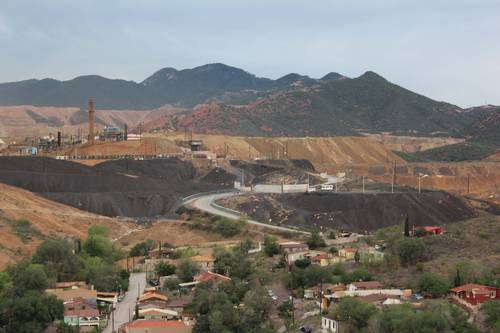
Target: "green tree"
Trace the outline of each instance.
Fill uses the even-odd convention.
[[[133,257],[140,256],[147,256],[149,253],[154,247],[154,242],[151,240],[147,240],[138,243],[133,246],[129,253],[129,256]]]
[[[193,281],[194,276],[199,273],[200,269],[198,265],[192,261],[188,259],[182,259],[179,264],[177,268],[176,273],[180,280],[184,282],[189,282]]]
[[[413,265],[420,261],[424,259],[425,249],[425,245],[422,239],[418,238],[402,238],[397,243],[397,253],[400,258],[402,265]]]
[[[273,236],[266,236],[265,240],[264,241],[264,253],[270,257],[271,257],[274,255],[279,253],[279,249],[277,241],[277,238]]]
[[[39,264],[31,264],[28,262],[22,262],[14,266],[9,268],[8,271],[11,280],[13,284],[13,290],[15,294],[19,296],[23,295],[27,291],[33,291],[44,292],[48,285],[47,276],[43,266]]]
[[[285,326],[287,332],[290,332],[290,329],[293,327],[294,323],[294,308],[292,300],[285,300],[285,301],[281,303],[278,307],[279,316],[281,317]]]
[[[167,276],[171,275],[175,273],[176,269],[175,265],[164,262],[160,262],[155,265],[155,273],[159,276]]]
[[[408,214],[406,214],[404,221],[404,236],[406,237],[410,237],[410,223]]]
[[[356,251],[354,257],[355,262],[358,263],[360,262],[360,255],[359,251]]]
[[[351,297],[343,297],[339,302],[338,306],[334,307],[333,314],[334,318],[339,321],[344,322],[353,327],[357,330],[360,330],[368,325],[369,319],[377,313],[377,309],[372,305],[361,301],[355,298]]]
[[[372,280],[372,276],[371,275],[367,269],[363,267],[358,267],[351,272],[350,277],[350,281],[368,281]]]
[[[309,237],[306,242],[310,249],[314,249],[321,248],[326,246],[326,244],[324,240],[318,232],[313,232]]]
[[[48,275],[54,278],[58,281],[66,281],[73,280],[81,268],[79,259],[73,252],[72,246],[68,242],[61,240],[49,239],[40,244],[32,260],[35,263],[43,264],[45,270]]]
[[[434,297],[439,297],[447,295],[450,289],[450,285],[447,279],[433,273],[424,273],[420,279],[418,285],[421,292],[427,295]]]
[[[497,330],[500,328],[500,302],[496,301],[488,301],[482,305],[481,309],[484,313],[486,318],[486,324],[487,324],[489,328],[491,328],[493,333],[500,332],[500,331]]]
[[[294,264],[299,268],[303,268],[302,269],[306,268],[311,265],[311,261],[309,259],[305,258],[304,259],[300,259],[296,260]]]

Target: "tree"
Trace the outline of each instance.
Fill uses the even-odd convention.
[[[147,256],[149,253],[154,247],[154,242],[151,240],[147,240],[138,243],[133,246],[129,253],[129,256],[133,257],[140,256]]]
[[[404,236],[406,237],[410,237],[410,226],[409,217],[407,213],[404,220]]]
[[[420,279],[419,284],[419,290],[423,293],[430,296],[435,297],[439,297],[444,296],[449,293],[450,285],[447,279],[433,273],[424,273]]]
[[[490,328],[495,329],[497,329],[496,330],[492,332],[500,332],[498,330],[500,327],[500,302],[496,301],[488,301],[482,305],[481,309],[484,313],[486,317],[486,323]]]
[[[273,236],[266,236],[265,240],[264,241],[264,251],[269,257],[273,257],[272,256],[279,253],[279,249],[277,241],[277,238]]]
[[[454,286],[457,287],[463,285],[462,280],[459,269],[457,267],[456,272],[456,274],[454,280]]]
[[[318,232],[312,232],[310,236],[306,242],[310,249],[314,249],[321,248],[326,246],[326,244],[324,240]]]
[[[367,269],[362,267],[357,267],[359,268],[354,269],[350,275],[350,280],[353,281],[368,281],[372,280],[372,276],[371,275]]]
[[[355,262],[358,263],[360,262],[360,255],[359,251],[356,251],[354,257]]]
[[[350,325],[356,329],[359,330],[367,326],[369,319],[377,313],[377,309],[372,305],[361,301],[355,298],[351,297],[342,297],[337,307],[334,308],[333,316],[336,320],[348,323]]]
[[[66,281],[73,280],[80,269],[79,260],[77,256],[73,253],[71,245],[67,242],[63,240],[59,240],[49,239],[40,244],[32,260],[35,263],[43,264],[46,272],[50,276],[54,278],[58,281]]]
[[[160,262],[155,265],[155,271],[158,276],[167,276],[171,275],[175,273],[176,269],[175,265],[163,262]]]
[[[21,262],[15,266],[8,269],[9,276],[13,284],[13,289],[14,293],[18,296],[24,295],[25,292],[31,290],[40,292],[44,292],[48,285],[47,276],[42,265],[38,264],[31,264],[28,262]]]
[[[180,280],[184,282],[189,282],[193,281],[194,276],[200,271],[199,266],[195,263],[192,261],[188,259],[182,259],[179,264],[176,270],[176,273]]]
[[[279,315],[282,319],[284,323],[287,332],[290,332],[290,328],[293,326],[294,322],[294,310],[293,301],[291,300],[285,300],[285,301],[281,303],[278,307]]]
[[[425,245],[422,239],[416,238],[403,238],[398,241],[396,250],[399,257],[403,265],[413,265],[424,258],[425,250]]]
[[[309,259],[305,258],[304,259],[300,259],[296,260],[294,264],[299,268],[301,268],[303,269],[311,265],[311,261]]]

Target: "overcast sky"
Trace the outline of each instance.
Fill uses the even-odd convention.
[[[108,77],[140,81],[162,67],[189,68],[208,63],[220,62],[242,68],[258,76],[277,78],[292,71],[319,78],[331,70],[355,78],[368,70],[373,70],[395,83],[438,100],[444,100],[463,107],[488,103],[500,105],[500,0],[301,0],[201,0],[197,1],[183,0],[0,0],[0,82],[49,77],[65,80],[86,74],[96,74]]]

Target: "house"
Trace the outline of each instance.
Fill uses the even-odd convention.
[[[176,320],[180,319],[180,315],[178,312],[167,309],[166,309],[159,307],[148,307],[146,308],[140,308],[138,311],[138,317],[142,319],[159,319]]]
[[[343,248],[338,250],[338,256],[345,259],[346,260],[354,260],[355,256],[355,255],[358,250],[354,248]]]
[[[451,294],[455,297],[471,306],[475,306],[491,300],[500,300],[500,288],[498,288],[477,284],[466,284],[461,286],[451,289]]]
[[[421,237],[429,235],[442,235],[444,232],[442,227],[438,226],[418,226],[420,227],[413,226],[412,231],[412,236]]]
[[[135,321],[124,324],[118,329],[118,333],[192,333],[192,327],[181,321],[156,320],[141,319]]]
[[[383,261],[385,254],[384,252],[380,251],[374,247],[368,246],[363,246],[365,247],[360,247],[359,252],[361,262],[366,263],[375,263]]]
[[[215,259],[214,258],[210,256],[197,255],[190,258],[189,259],[194,262],[198,264],[201,270],[204,270],[209,271],[213,270],[214,266]]]
[[[198,283],[210,281],[220,282],[224,282],[231,281],[231,278],[230,278],[226,276],[209,271],[205,271],[194,277],[194,281]]]
[[[321,293],[322,291],[322,295],[331,295],[337,291],[342,291],[346,290],[346,286],[344,284],[340,283],[338,284],[324,284],[319,286],[311,287],[313,288],[308,288],[304,290],[304,298],[308,299],[312,299],[319,298],[320,291]]]
[[[363,281],[359,282],[351,282],[353,283],[347,285],[347,290],[349,291],[364,290],[375,289],[379,289],[383,287],[383,285],[378,281]]]
[[[102,303],[106,303],[112,305],[113,308],[116,307],[116,306],[118,302],[118,293],[114,292],[101,292],[97,291],[97,301]]]
[[[302,252],[309,250],[309,248],[307,244],[299,242],[290,241],[287,241],[283,242],[279,242],[278,245],[280,253],[289,254],[291,253]]]
[[[73,281],[71,282],[59,282],[55,283],[55,289],[78,289],[82,288],[87,289],[91,289],[93,288],[89,288],[85,281]]]
[[[339,326],[337,321],[333,319],[326,317],[322,317],[321,326],[323,332],[339,333],[338,327]]]
[[[192,301],[192,297],[180,297],[182,298],[178,298],[170,299],[166,304],[165,308],[176,312],[181,315],[183,315],[185,307],[189,305]]]
[[[64,323],[70,326],[97,328],[100,326],[100,315],[98,310],[97,303],[94,301],[80,298],[80,299],[71,300],[63,303],[64,307]]]
[[[399,298],[409,298],[412,293],[411,289],[400,290],[400,289],[364,289],[359,290],[353,290],[337,291],[330,295],[323,296],[328,299],[334,301],[344,297],[359,297],[372,295],[377,294],[383,295],[396,296]]]
[[[144,303],[148,301],[153,301],[162,302],[166,304],[168,300],[168,297],[165,295],[155,292],[147,292],[140,296],[140,297],[138,301],[139,304]]]
[[[285,257],[288,264],[289,265],[291,265],[295,263],[295,261],[304,259],[308,259],[312,261],[316,256],[318,261],[320,264],[322,257],[323,259],[328,258],[328,254],[326,252],[318,251],[302,251],[298,252],[295,252],[285,253]]]
[[[93,301],[97,301],[97,290],[92,290],[81,288],[77,289],[47,289],[46,292],[55,296],[64,302],[76,299],[84,299]]]

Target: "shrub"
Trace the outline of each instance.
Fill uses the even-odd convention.
[[[419,290],[423,293],[430,296],[435,297],[439,297],[443,296],[447,294],[451,286],[447,279],[440,276],[436,274],[430,273],[424,273],[420,279],[419,284]]]
[[[397,248],[396,246],[397,253],[400,258],[403,265],[413,265],[424,258],[425,250],[425,245],[422,239],[416,238],[401,238],[397,243]]]

